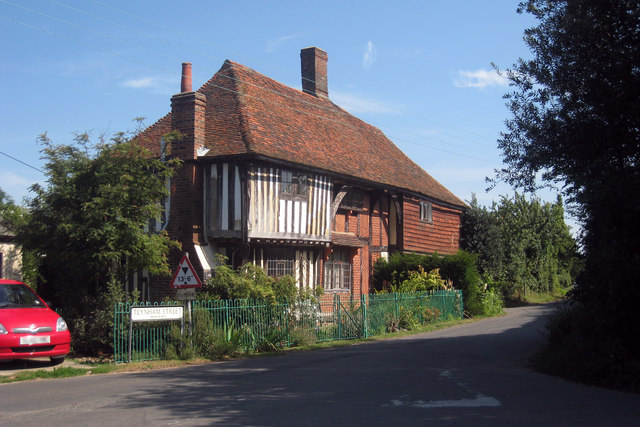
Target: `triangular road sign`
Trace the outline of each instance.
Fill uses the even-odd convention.
[[[183,288],[202,287],[202,283],[195,270],[189,260],[187,256],[188,255],[184,255],[181,260],[170,285],[171,287],[176,288]]]

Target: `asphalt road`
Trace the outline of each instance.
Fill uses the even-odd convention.
[[[410,426],[417,425],[502,426],[640,426],[640,396],[580,385],[532,372],[527,366],[527,359],[541,340],[542,318],[551,306],[531,306],[511,309],[506,316],[419,335],[345,347],[271,357],[243,359],[190,367],[136,373],[101,375],[0,385],[0,425],[40,426],[245,425],[259,426],[350,425]]]

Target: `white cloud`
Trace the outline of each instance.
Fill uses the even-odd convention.
[[[490,86],[508,86],[509,80],[505,77],[500,75],[494,70],[479,69],[481,70],[469,71],[462,70],[458,71],[458,77],[454,81],[455,86],[464,88],[468,87],[483,88]]]
[[[179,80],[174,77],[169,78],[158,76],[145,76],[140,78],[130,79],[125,81],[121,84],[123,87],[136,89],[147,90],[153,93],[160,94],[173,94],[177,92],[179,88]]]
[[[401,106],[394,106],[369,99],[350,93],[331,91],[331,99],[339,106],[352,114],[363,113],[390,114],[400,114]]]
[[[373,64],[377,58],[377,50],[372,41],[368,41],[366,46],[365,51],[363,58],[362,64],[365,69],[370,69]]]
[[[125,87],[138,88],[147,88],[152,86],[153,82],[152,78],[148,77],[142,77],[144,78],[130,80],[123,83],[124,88]]]
[[[279,38],[273,39],[268,41],[264,51],[267,53],[271,53],[279,49],[281,45],[290,40],[300,37],[300,34],[294,34],[292,35],[284,36]]]

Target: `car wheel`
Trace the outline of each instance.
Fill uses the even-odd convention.
[[[65,356],[58,356],[56,357],[50,357],[51,362],[55,364],[60,364],[65,360]]]

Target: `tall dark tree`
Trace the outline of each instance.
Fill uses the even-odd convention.
[[[40,262],[40,272],[45,282],[38,291],[59,306],[76,309],[82,306],[81,302],[105,290],[110,281],[124,279],[127,274],[144,269],[154,274],[169,273],[167,252],[178,245],[163,232],[153,233],[148,231],[149,222],[161,215],[160,201],[167,195],[165,180],[174,175],[180,160],[163,161],[152,157],[150,153],[121,134],[116,135],[111,141],[92,144],[87,134],[79,134],[73,144],[56,145],[45,136],[41,137],[48,186],[35,185],[31,190],[36,194],[28,202],[29,217],[16,228],[17,241],[24,249],[36,254]]]
[[[584,227],[583,246],[586,252],[586,265],[573,297],[588,314],[589,324],[577,322],[584,331],[567,330],[595,343],[579,359],[608,358],[609,363],[602,363],[601,377],[609,375],[607,366],[623,370],[640,364],[640,342],[637,338],[640,322],[636,307],[640,299],[640,188],[640,3],[636,0],[529,0],[520,4],[519,11],[534,14],[539,25],[525,31],[525,40],[534,55],[532,59],[519,61],[507,74],[514,90],[506,97],[513,117],[507,121],[507,130],[499,141],[508,168],[498,172],[497,178],[528,190],[535,188],[540,181],[562,187]]]

